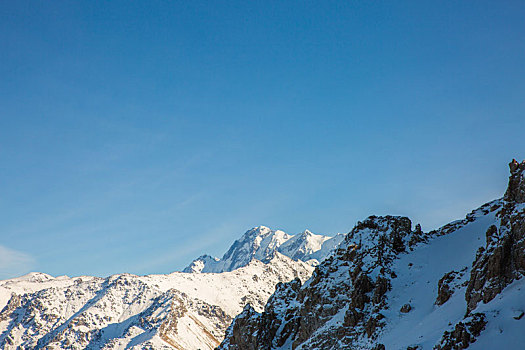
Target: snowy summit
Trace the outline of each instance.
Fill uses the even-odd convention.
[[[265,226],[259,226],[247,231],[244,235],[231,246],[221,259],[213,257],[208,255],[204,255],[194,260],[183,272],[211,273],[219,273],[228,271],[232,271],[248,264],[253,258],[263,262],[268,260],[277,252],[286,256],[296,261],[302,261],[312,266],[316,266],[321,261],[343,240],[344,234],[338,234],[333,237],[315,234],[307,230],[299,234],[293,235],[288,234],[280,230],[273,230]]]

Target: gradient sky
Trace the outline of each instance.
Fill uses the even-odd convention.
[[[407,215],[428,230],[464,216],[468,211],[503,194],[507,181],[509,160],[525,156],[525,1],[100,1],[2,1],[0,7],[0,278],[38,271],[59,275],[131,273],[166,273],[183,268],[196,256],[207,253],[221,257],[230,244],[250,227],[265,225],[294,234],[307,228],[318,233],[348,232],[356,222],[372,214]]]

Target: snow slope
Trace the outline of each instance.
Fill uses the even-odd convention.
[[[333,237],[318,235],[306,230],[302,233],[295,235],[290,235],[280,230],[273,230],[264,226],[259,226],[247,231],[241,238],[234,243],[221,259],[212,257],[208,255],[204,255],[196,259],[187,267],[182,271],[187,272],[202,272],[219,273],[227,271],[232,271],[247,264],[253,259],[257,259],[263,261],[272,256],[274,252],[278,252],[291,258],[296,261],[303,261],[313,266],[315,266],[330,254],[333,249],[343,240],[344,234],[339,234]]]

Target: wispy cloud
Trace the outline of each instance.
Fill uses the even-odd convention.
[[[0,279],[4,279],[16,277],[24,274],[28,273],[33,266],[35,261],[33,257],[23,252],[11,249],[4,246],[0,245]]]

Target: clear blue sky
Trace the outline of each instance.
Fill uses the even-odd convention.
[[[507,162],[514,157],[525,159],[525,3],[521,1],[115,1],[3,1],[0,10],[0,277],[10,277],[32,271],[60,274],[165,273],[180,269],[203,252],[220,256],[235,239],[252,226],[265,225],[294,233],[307,229],[320,233],[348,232],[358,220],[372,214],[405,214],[428,230],[463,216],[468,211],[503,194],[507,180]]]

